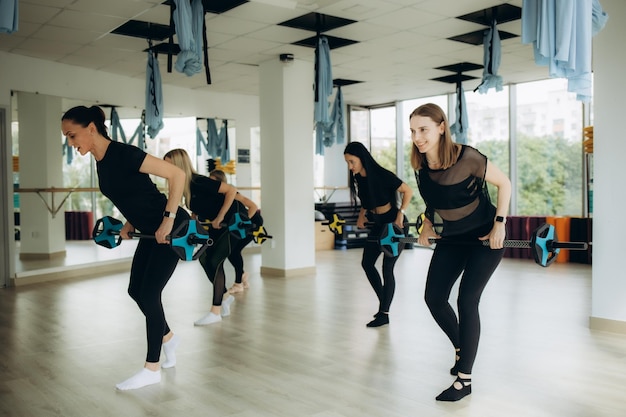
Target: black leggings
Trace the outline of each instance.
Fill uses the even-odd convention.
[[[212,306],[221,306],[224,295],[227,291],[225,287],[225,275],[223,265],[224,260],[231,254],[231,236],[229,232],[221,228],[222,232],[215,239],[214,244],[201,254],[199,260],[208,278],[213,285],[213,295]]]
[[[459,372],[471,374],[479,343],[480,331],[479,303],[483,290],[504,255],[504,249],[493,250],[488,247],[450,244],[438,244],[435,249],[431,261],[426,282],[425,295],[425,300],[434,319],[451,341],[455,349],[460,349],[458,368]],[[449,302],[449,297],[452,287],[462,272],[457,301],[459,320]]]
[[[253,240],[253,236],[246,236],[246,237],[237,241],[232,243],[232,249],[230,254],[228,257],[229,262],[231,263],[235,271],[235,283],[241,284],[244,271],[244,263],[243,259],[242,254],[243,249]],[[259,226],[263,225],[263,220],[261,216],[258,211],[250,219],[255,226]]]
[[[178,255],[166,244],[159,244],[153,239],[141,238],[138,243],[132,262],[128,291],[131,298],[135,301],[145,317],[148,347],[147,351],[146,362],[159,362],[163,336],[167,335],[170,331],[163,308],[161,298],[162,291],[172,275],[179,260]],[[183,210],[178,210],[174,229],[182,222],[189,218]]]
[[[231,263],[235,271],[235,283],[241,284],[244,271],[244,263],[243,259],[242,254],[243,249],[253,240],[253,236],[248,236],[243,239],[241,239],[234,243],[230,254],[228,257],[229,262]]]
[[[368,241],[365,243],[362,258],[361,265],[367,277],[379,300],[379,312],[389,312],[390,307],[395,291],[396,286],[394,272],[395,264],[399,256],[393,257],[384,256],[382,264],[382,280],[375,264],[382,252],[377,240],[381,237],[381,233],[383,229],[387,224],[395,221],[398,211],[392,208],[390,211],[382,215],[378,215],[368,214],[368,220],[375,224],[369,227],[370,231],[368,237]]]

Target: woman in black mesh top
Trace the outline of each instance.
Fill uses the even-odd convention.
[[[179,205],[185,184],[185,172],[153,156],[134,146],[111,140],[107,132],[104,113],[99,106],[77,106],[67,111],[62,117],[61,128],[70,145],[82,155],[91,153],[96,162],[100,190],[119,210],[126,220],[119,235],[126,240],[135,229],[147,234],[155,235],[155,239],[140,238],[131,265],[128,293],[137,304],[145,318],[147,338],[147,353],[144,366],[139,372],[115,386],[120,390],[136,389],[161,382],[161,368],[173,367],[176,363],[175,349],[178,344],[178,336],[171,331],[166,320],[161,299],[162,292],[174,271],[179,259],[168,243],[167,236],[190,217]],[[168,184],[168,197],[160,192],[149,176],[154,175],[167,179]],[[167,358],[162,365],[158,364],[162,347]]]
[[[507,176],[475,148],[465,145],[457,144],[452,141],[447,119],[442,109],[434,104],[424,104],[410,114],[410,127],[413,144],[411,159],[420,193],[426,204],[426,219],[419,240],[420,245],[430,246],[429,238],[445,238],[449,241],[488,240],[490,246],[456,244],[452,243],[436,245],[428,272],[425,291],[425,300],[435,320],[450,340],[455,350],[455,364],[449,373],[457,377],[454,383],[436,398],[441,401],[456,401],[471,393],[471,374],[477,351],[480,333],[479,304],[481,294],[504,254],[505,225],[511,193],[511,184]],[[458,319],[448,300],[453,285],[461,275],[457,302]],[[486,184],[492,183],[498,190],[496,207],[491,203]],[[435,214],[443,225],[439,234],[434,230]]]
[[[356,225],[360,228],[366,228],[366,222],[370,222],[368,240],[364,246],[361,265],[379,300],[379,308],[372,321],[368,322],[366,327],[378,327],[389,323],[389,311],[395,290],[394,267],[399,255],[394,257],[384,256],[382,264],[383,279],[374,265],[382,251],[378,242],[385,225],[393,222],[402,229],[406,229],[404,211],[408,207],[413,193],[411,188],[394,174],[377,163],[362,143],[358,142],[352,142],[344,149],[344,156],[350,172],[350,179],[349,183],[352,200],[355,205],[357,194],[360,201],[361,206]],[[402,194],[402,200],[398,208],[397,193]]]

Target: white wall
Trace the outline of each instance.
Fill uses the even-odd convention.
[[[268,225],[272,225],[271,233],[274,238],[269,246],[264,245],[262,249],[262,270],[274,270],[278,275],[288,276],[310,271],[315,265],[314,219],[313,178],[313,142],[311,133],[313,129],[313,91],[312,84],[305,81],[314,79],[313,68],[309,63],[297,60],[286,64],[275,59],[261,64],[260,68],[261,86],[260,96],[261,102],[261,143],[262,155],[261,180],[264,185],[262,194],[263,216]]]
[[[145,79],[124,77],[114,74],[86,69],[28,57],[0,52],[0,106],[11,104],[10,94],[12,90],[44,94],[94,104],[109,104],[142,110],[145,104]],[[238,147],[249,148],[251,127],[259,126],[259,101],[257,96],[209,92],[169,86],[164,84],[163,89],[165,116],[218,117],[234,120]],[[238,177],[238,185],[243,186],[251,184],[248,178]],[[231,155],[236,156],[236,149]]]
[[[594,57],[594,204],[593,237],[592,324],[608,320],[622,322],[617,325],[626,331],[626,277],[624,271],[624,241],[622,236],[626,231],[626,196],[623,178],[624,157],[626,156],[626,139],[624,133],[624,100],[626,89],[623,72],[626,65],[626,50],[623,44],[626,37],[626,3],[622,0],[602,0],[601,5],[609,15],[609,19],[604,29],[595,36],[593,45]]]

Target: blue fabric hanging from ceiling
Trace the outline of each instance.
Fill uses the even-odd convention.
[[[592,36],[594,36],[604,28],[608,19],[608,14],[603,10],[599,0],[593,0],[592,9]]]
[[[176,33],[179,43],[180,49],[175,65],[176,70],[189,76],[196,74],[202,71],[202,33],[204,14],[202,0],[185,0],[174,0],[175,6],[173,17]]]
[[[329,147],[336,143],[341,144],[345,143],[345,128],[344,111],[343,94],[340,86],[338,86],[329,121],[328,123],[318,122],[316,125],[316,143],[322,145],[319,151],[316,150],[318,154],[323,155],[324,153],[324,147]]]
[[[117,112],[115,107],[112,107],[111,112],[110,118],[111,124],[111,137],[113,141],[118,141],[118,132],[121,137],[123,143],[128,143],[126,138],[125,133],[122,128],[118,113]]]
[[[575,93],[578,100],[586,102],[590,101],[592,93],[592,85],[591,81],[592,37],[602,29],[606,23],[608,16],[603,10],[598,0],[524,0],[522,8],[522,43],[532,43],[537,65],[547,66],[550,78],[568,78],[568,91]]]
[[[147,128],[147,133],[151,138],[155,138],[158,133],[163,127],[163,103],[162,84],[158,60],[149,47],[148,54],[146,77],[145,117],[145,121]]]
[[[498,71],[501,61],[501,41],[496,21],[494,20],[490,28],[485,31],[483,40],[484,54],[483,64],[484,64],[483,74],[481,83],[474,91],[478,90],[479,94],[486,94],[490,88],[495,88],[497,92],[501,91],[503,88],[503,82],[502,77],[498,75]]]
[[[63,155],[67,156],[66,157],[66,164],[70,165],[72,163],[73,157],[73,148],[69,145],[67,137],[66,136],[63,144],[62,147]]]
[[[329,104],[328,99],[332,93],[333,87],[332,69],[330,57],[330,50],[327,38],[321,35],[318,39],[318,43],[316,51],[316,56],[317,60],[316,65],[316,92],[314,112],[314,121],[328,123],[329,121]]]
[[[0,33],[12,33],[18,31],[19,11],[19,0],[0,0]]]
[[[230,161],[230,152],[228,132],[228,121],[224,119],[219,133],[221,149],[220,157],[223,165]]]
[[[197,156],[201,156],[203,152],[202,151],[203,149],[207,151],[207,153],[209,153],[209,149],[208,140],[205,140],[205,139],[199,127],[197,127],[196,130],[196,154]]]
[[[464,90],[461,82],[458,82],[456,88],[457,102],[455,108],[455,122],[450,127],[451,134],[454,135],[455,143],[467,144],[467,137],[469,125]]]
[[[344,106],[343,95],[342,91],[341,86],[338,86],[334,104],[331,116],[335,130],[336,144],[343,144],[345,141],[345,121]]]
[[[140,123],[133,134],[128,140],[121,124],[118,114],[115,107],[112,107],[110,119],[111,123],[111,139],[114,141],[118,141],[118,134],[121,139],[123,143],[130,144],[132,145],[136,137],[138,141],[137,147],[144,149],[145,141],[145,131],[143,121],[140,121]]]
[[[221,152],[219,149],[219,139],[220,141],[219,135],[216,124],[215,119],[210,119],[210,117],[207,121],[207,141],[208,145],[207,147],[207,151],[210,156],[214,158],[218,157],[219,155],[218,151]]]
[[[324,155],[324,130],[329,128],[331,122],[329,112],[329,97],[332,93],[333,87],[332,69],[330,57],[330,49],[327,38],[323,36],[319,36],[315,54],[316,58],[315,69],[315,89],[314,118],[316,133],[316,137],[315,154]]]

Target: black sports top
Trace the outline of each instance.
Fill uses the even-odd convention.
[[[393,173],[385,169],[380,169],[375,173],[369,174],[364,177],[359,174],[355,174],[355,178],[357,183],[357,193],[362,207],[369,210],[382,206],[389,203],[395,208],[397,204],[397,190],[402,184],[402,180]]]
[[[224,202],[224,195],[219,193],[219,189],[221,182],[199,174],[193,174],[190,184],[190,188],[191,196],[189,204],[189,208],[196,214],[203,219],[212,220],[216,218]]]
[[[463,144],[456,164],[449,168],[440,170],[433,170],[426,166],[415,172],[416,179],[420,193],[426,204],[426,216],[431,222],[436,223],[434,217],[436,212],[443,221],[443,231],[439,234],[443,236],[454,236],[466,234],[480,234],[491,229],[494,220],[496,208],[490,200],[485,179],[487,164],[487,157],[474,148]]]
[[[123,215],[135,228],[143,233],[154,234],[163,221],[163,215],[167,202],[166,196],[158,190],[157,186],[153,183],[148,174],[142,173],[139,170],[147,154],[137,147],[119,142],[111,141],[103,158],[96,162],[100,190],[106,197],[110,199]]]
[[[225,198],[224,194],[219,193],[221,182],[200,174],[192,174],[190,187],[191,196],[189,204],[189,208],[202,219],[207,220],[212,220],[216,218],[224,203]],[[242,204],[234,201],[226,213],[224,221],[228,222],[230,217],[237,211],[247,213]]]

